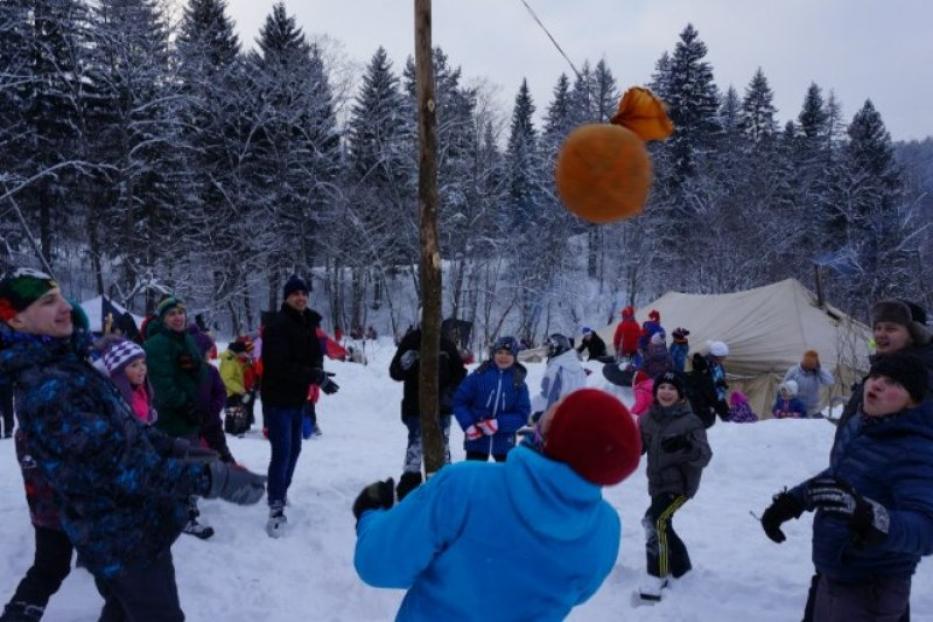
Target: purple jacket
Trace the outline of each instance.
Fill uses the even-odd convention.
[[[226,389],[218,370],[212,365],[206,363],[208,379],[199,386],[198,403],[202,416],[200,435],[211,449],[218,452],[223,462],[232,462],[233,458],[226,442],[226,437],[223,429],[222,414],[226,401]]]

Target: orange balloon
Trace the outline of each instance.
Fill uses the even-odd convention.
[[[589,124],[578,127],[569,134],[559,151],[556,168],[556,183],[559,196],[568,210],[580,217],[591,222],[601,224],[631,217],[640,213],[646,201],[652,180],[651,163],[643,142],[635,133],[621,126],[608,124]]]

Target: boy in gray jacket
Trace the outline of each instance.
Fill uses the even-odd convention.
[[[674,513],[697,492],[703,468],[709,463],[712,455],[702,421],[693,413],[687,400],[683,379],[677,372],[668,371],[658,376],[653,383],[654,401],[650,411],[639,420],[642,438],[643,452],[647,453],[647,473],[651,503],[642,522],[646,530],[647,578],[639,593],[642,599],[656,601],[661,599],[661,590],[668,585],[668,577],[680,578],[691,569],[691,562],[685,545],[673,529],[672,520]]]

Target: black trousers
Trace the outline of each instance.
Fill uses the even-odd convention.
[[[487,462],[489,458],[490,454],[485,452],[477,451],[466,451],[466,460]],[[508,454],[493,454],[493,457],[496,462],[505,462]]]
[[[812,578],[809,590],[802,622],[815,622],[814,612],[816,604],[818,588],[821,581],[821,574],[815,573]],[[910,622],[910,608],[908,599],[904,613],[900,617],[898,622]]]
[[[63,531],[35,526],[35,539],[36,545],[33,565],[27,570],[26,574],[19,584],[10,602],[14,602],[44,608],[53,594],[57,592],[64,580],[70,572],[73,549],[70,541]]]
[[[663,578],[671,575],[675,578],[681,577],[692,568],[688,552],[685,545],[674,530],[672,523],[673,515],[687,501],[687,497],[670,494],[663,494],[652,497],[652,502],[642,521],[646,534],[647,571],[649,575]]]
[[[95,578],[95,583],[105,602],[98,622],[183,622],[185,617],[180,607],[175,577],[175,571],[170,551],[166,550],[152,563],[127,566],[117,577],[110,579]]]
[[[0,417],[2,417],[3,433],[3,437],[11,437],[14,429],[14,421],[13,398],[12,391],[7,389],[2,389],[0,392]]]

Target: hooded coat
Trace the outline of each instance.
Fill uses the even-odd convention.
[[[682,400],[668,408],[655,403],[647,414],[639,419],[642,438],[642,446],[647,456],[647,473],[650,497],[664,494],[682,495],[689,498],[694,496],[698,490],[702,471],[712,458],[712,452],[708,443],[703,423],[692,411],[688,401]],[[683,436],[690,443],[687,448],[675,451],[667,451],[661,445],[666,439]]]
[[[475,620],[531,620],[543,622],[563,620],[573,607],[584,602],[596,592],[616,562],[621,535],[621,522],[616,512],[602,497],[601,488],[577,475],[568,465],[548,458],[523,445],[512,452],[504,464],[464,462],[448,466],[390,510],[372,510],[363,514],[358,524],[354,563],[359,576],[371,586],[408,589],[396,620],[441,620],[452,622]]]
[[[464,440],[465,451],[483,452],[495,455],[507,454],[515,445],[515,433],[528,422],[531,410],[528,387],[525,381],[527,370],[517,362],[507,369],[501,370],[490,360],[481,365],[461,383],[454,396],[454,414],[463,431],[484,419],[497,419],[498,432],[492,436],[484,436],[475,440]]]
[[[566,351],[559,355],[552,358],[548,361],[546,370],[541,382],[541,392],[535,396],[532,405],[532,412],[543,412],[566,395],[576,390],[586,386],[586,374],[574,349]]]
[[[149,337],[144,344],[148,368],[148,376],[154,390],[154,405],[158,415],[156,426],[165,433],[175,437],[191,437],[197,433],[201,424],[201,413],[198,407],[198,396],[201,384],[208,381],[206,365],[192,335],[187,330],[180,332],[170,330],[159,320],[154,320],[148,327]]]
[[[61,526],[89,569],[95,576],[115,577],[129,564],[151,562],[169,548],[188,519],[188,496],[205,493],[210,483],[204,464],[191,464],[172,457],[173,439],[138,422],[115,385],[86,361],[87,347],[78,333],[71,339],[56,339],[14,332],[0,324],[0,379],[12,381],[23,440],[21,465],[30,465],[48,484],[60,513]]]
[[[823,511],[817,511],[813,521],[813,561],[819,573],[839,582],[861,582],[877,576],[892,578],[910,578],[922,556],[933,554],[933,461],[933,401],[927,399],[918,407],[907,409],[896,415],[879,418],[856,416],[841,424],[831,455],[829,469],[823,473],[848,483],[855,491],[885,507],[890,519],[888,535],[882,542],[872,545],[858,545],[844,517]],[[806,481],[791,491],[804,504],[806,486]]]

